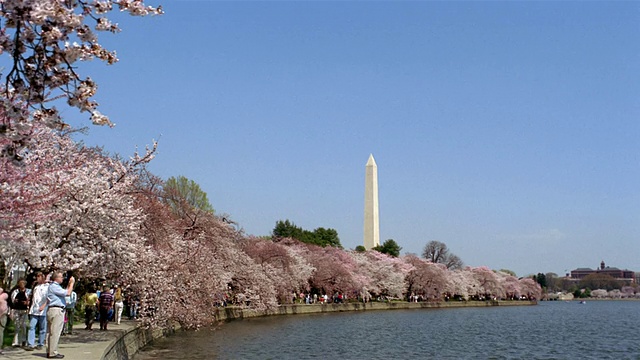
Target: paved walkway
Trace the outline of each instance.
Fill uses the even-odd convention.
[[[110,322],[108,331],[100,331],[97,323],[93,325],[94,329],[93,331],[84,330],[84,324],[79,324],[75,327],[73,335],[60,336],[59,353],[65,355],[64,359],[75,360],[100,360],[105,351],[109,345],[127,331],[135,327],[137,323],[134,321],[123,320],[120,325]],[[27,351],[20,348],[7,347],[2,350],[4,354],[0,355],[0,359],[42,359],[46,358],[46,347],[41,350]]]

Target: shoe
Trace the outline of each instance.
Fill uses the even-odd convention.
[[[35,349],[40,350],[42,350],[44,346],[42,345],[37,345],[35,348]]]
[[[64,358],[64,355],[60,354],[51,355],[47,354],[47,358],[53,358],[60,359]]]
[[[24,346],[23,349],[26,351],[34,351],[35,349],[35,347],[28,346]]]

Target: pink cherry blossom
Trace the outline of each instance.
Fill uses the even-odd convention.
[[[8,85],[0,89],[0,107],[10,108],[16,103],[22,103],[35,111],[31,113],[22,113],[10,117],[15,123],[24,123],[32,120],[58,129],[63,123],[56,108],[46,104],[53,99],[66,98],[67,104],[78,109],[82,112],[90,112],[93,124],[113,126],[109,118],[97,112],[98,103],[92,99],[98,87],[89,77],[80,77],[76,62],[98,59],[110,64],[118,61],[115,52],[105,49],[99,42],[98,33],[104,31],[115,33],[120,31],[117,25],[111,22],[105,15],[116,6],[118,10],[135,16],[158,15],[163,13],[162,8],[145,5],[142,0],[63,1],[55,0],[3,0],[0,10],[0,54],[9,57],[12,65],[3,72],[4,77],[2,83]],[[7,126],[12,125],[6,122],[1,124]]]

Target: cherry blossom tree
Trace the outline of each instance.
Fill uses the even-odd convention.
[[[404,280],[406,275],[414,268],[402,260],[392,256],[377,251],[359,252],[353,251],[348,254],[353,258],[357,265],[356,273],[358,278],[357,282],[362,286],[361,290],[363,297],[369,294],[374,296],[378,295],[387,297],[402,298],[404,290]]]
[[[603,298],[607,297],[608,293],[607,290],[603,289],[597,289],[592,291],[591,292],[591,297],[599,298]]]
[[[504,290],[500,283],[496,273],[489,268],[485,266],[478,267],[469,268],[474,278],[478,284],[478,290],[475,295],[480,297],[489,298],[495,297],[498,298],[502,298],[504,295]]]
[[[541,295],[542,291],[540,285],[536,281],[531,278],[523,278],[519,280],[520,288],[520,295],[526,296],[530,299],[539,299]]]
[[[0,91],[0,100],[17,124],[25,124],[29,119],[58,129],[63,122],[56,107],[47,105],[51,100],[64,98],[68,105],[89,113],[94,124],[114,126],[107,116],[101,114],[97,109],[98,103],[92,99],[97,90],[97,84],[89,77],[81,77],[77,71],[77,62],[98,59],[112,65],[118,60],[115,52],[105,49],[98,41],[97,32],[107,32],[116,33],[120,31],[117,24],[111,22],[106,15],[115,8],[135,16],[162,14],[162,8],[147,6],[140,0],[108,0],[94,1],[72,0],[5,0],[0,3],[0,55],[5,55],[9,61],[3,76],[4,84]],[[15,108],[18,101],[35,110],[28,118],[20,108]],[[4,122],[5,131],[12,125]]]
[[[608,296],[613,299],[619,299],[623,297],[623,293],[618,289],[615,289],[608,292]],[[593,295],[593,292],[592,293]]]
[[[264,265],[260,264],[245,251],[256,239],[248,238],[220,218],[215,216],[209,212],[201,211],[183,203],[184,208],[177,211],[162,201],[162,189],[157,183],[157,178],[147,177],[152,181],[145,181],[144,185],[148,187],[145,192],[140,192],[139,206],[143,208],[147,215],[142,226],[143,233],[159,264],[155,281],[153,275],[148,275],[144,282],[153,285],[144,288],[144,296],[161,311],[150,313],[152,323],[161,324],[169,320],[178,321],[184,328],[194,328],[210,325],[215,321],[212,309],[226,301],[241,306],[248,306],[258,309],[276,308],[277,304],[277,283],[284,277],[267,262],[276,258],[263,257]],[[288,252],[277,249],[283,260],[294,267],[299,259],[287,258]],[[158,277],[163,278],[163,283],[156,286]],[[253,255],[259,254],[257,249]]]
[[[249,237],[242,241],[242,249],[260,266],[264,272],[271,280],[277,292],[278,301],[281,303],[289,302],[292,291],[309,291],[309,280],[312,274],[315,269],[303,257],[298,256],[296,252],[281,243],[276,243],[270,240]]]
[[[455,297],[459,297],[464,300],[469,300],[470,296],[474,296],[478,294],[478,290],[480,286],[473,274],[469,269],[458,269],[460,270],[450,271],[449,273],[448,282],[448,286],[447,290],[451,296]]]
[[[624,297],[633,297],[636,292],[636,288],[635,288],[631,286],[624,286],[621,289],[621,291],[624,295]]]
[[[2,228],[2,236],[13,241],[22,242],[23,246],[17,246],[16,250],[27,249],[24,260],[32,268],[76,269],[102,275],[110,274],[125,265],[136,262],[139,227],[144,214],[134,206],[134,200],[130,193],[135,177],[135,168],[153,159],[154,149],[149,149],[146,154],[133,156],[128,162],[104,155],[100,149],[78,146],[66,135],[62,135],[36,124],[33,147],[28,148],[22,164],[9,166],[17,167],[22,176],[2,179],[3,199],[11,199],[14,204],[2,204],[4,217],[20,220],[20,227],[15,227],[16,221],[8,220]],[[21,203],[25,203],[29,212],[21,211]],[[29,206],[29,202],[40,202],[38,207]],[[48,200],[41,203],[43,196]]]
[[[58,161],[52,158],[46,160],[57,163],[55,167],[47,167],[40,165],[30,165],[23,162],[27,156],[30,163],[34,163],[38,155],[28,156],[31,148],[44,144],[49,150],[61,147],[67,147],[71,144],[65,139],[57,138],[47,129],[40,127],[33,132],[33,138],[26,141],[5,136],[0,136],[0,192],[0,231],[5,231],[4,238],[8,238],[6,231],[22,225],[26,219],[35,218],[42,215],[42,210],[49,208],[61,195],[56,184],[57,172],[65,172],[81,165],[72,161],[68,158],[62,158]],[[1,106],[0,109],[0,118],[7,123],[15,123]],[[14,146],[15,141],[20,143],[20,149]]]
[[[518,278],[512,275],[498,271],[497,273],[498,279],[502,288],[503,288],[503,292],[506,298],[511,300],[520,298],[520,284]]]
[[[312,274],[309,281],[311,288],[321,294],[325,294],[330,295],[336,292],[340,292],[350,294],[358,293],[362,286],[354,276],[357,265],[351,256],[344,250],[332,246],[322,247],[315,245],[302,243],[295,240],[286,242],[296,253],[305,258],[308,263],[315,269]]]
[[[355,267],[353,276],[354,280],[354,283],[357,287],[356,291],[358,296],[365,301],[369,301],[372,296],[381,295],[386,291],[382,289],[380,285],[380,275],[384,276],[387,274],[382,273],[378,263],[377,263],[370,258],[366,256],[366,252],[357,252],[350,253],[350,254],[356,266]]]
[[[426,260],[421,259],[415,256],[409,255],[404,259],[415,268],[406,275],[407,294],[423,295],[426,298],[432,300],[440,300],[449,287],[448,278],[448,272],[446,266],[442,264],[436,264]]]

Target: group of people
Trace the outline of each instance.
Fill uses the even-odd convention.
[[[108,323],[111,319],[119,325],[121,322],[122,315],[124,308],[124,296],[121,287],[115,284],[112,288],[104,284],[100,292],[93,289],[86,293],[83,299],[85,314],[85,330],[93,330],[92,325],[97,318],[100,324],[100,330],[107,330]]]
[[[75,278],[62,272],[53,272],[48,279],[42,272],[36,272],[35,281],[33,288],[28,288],[26,279],[19,279],[15,288],[7,294],[0,287],[0,339],[2,339],[7,322],[7,315],[14,322],[15,330],[12,345],[16,347],[21,347],[27,351],[46,349],[46,358],[64,358],[58,351],[58,345],[60,336],[73,333],[73,327],[76,305],[79,300],[74,290]],[[85,294],[82,300],[85,314],[85,329],[92,330],[93,321],[99,318],[101,330],[107,330],[108,321],[113,320],[119,325],[125,305],[128,300],[130,318],[136,319],[138,302],[131,298],[126,299],[121,288],[117,284],[112,288],[106,285],[99,291],[91,290]],[[66,279],[66,288],[61,286]]]
[[[294,304],[299,301],[301,303],[310,304],[314,304],[318,303],[322,304],[326,304],[330,302],[330,299],[327,294],[319,295],[315,292],[314,294],[301,292],[300,295],[293,291],[292,301]],[[346,294],[340,292],[336,292],[331,299],[332,303],[339,303],[346,302],[347,298]]]
[[[75,279],[72,275],[69,279],[66,288],[61,287],[65,276],[62,272],[53,272],[48,282],[43,273],[39,272],[36,275],[36,283],[33,289],[27,289],[25,279],[20,279],[15,289],[5,296],[0,296],[0,322],[2,326],[0,333],[3,337],[8,314],[14,322],[16,331],[13,341],[13,346],[21,346],[26,350],[42,349],[46,346],[46,358],[61,358],[65,357],[58,352],[58,342],[63,331],[64,321],[68,303],[72,302]],[[11,304],[10,313],[7,301]]]

